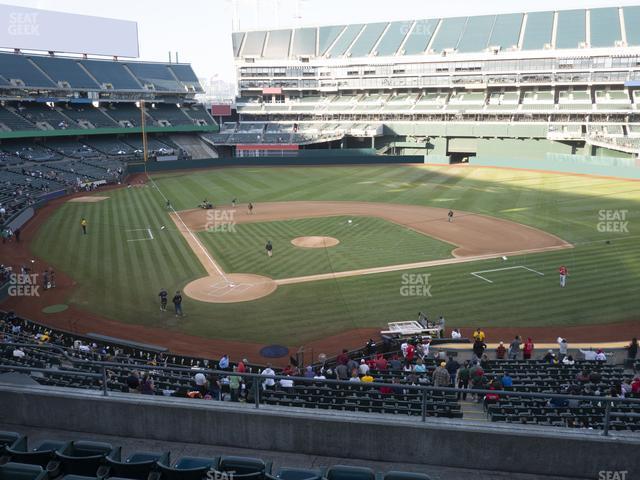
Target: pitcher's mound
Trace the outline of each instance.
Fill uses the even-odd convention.
[[[326,248],[334,246],[340,243],[338,239],[332,237],[324,236],[306,236],[294,238],[291,242],[294,246],[308,248]]]
[[[219,276],[211,277],[204,277],[193,281],[186,285],[183,290],[186,295],[196,300],[212,303],[232,303],[249,301],[259,299],[272,293],[277,288],[277,284],[270,278],[258,275],[250,274],[226,274],[226,280]]]

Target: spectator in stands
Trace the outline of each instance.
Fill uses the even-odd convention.
[[[640,376],[636,376],[631,383],[631,392],[635,395],[639,395],[640,393]]]
[[[352,371],[351,376],[349,379],[350,382],[359,382],[361,381],[357,370],[353,370],[355,371]]]
[[[513,379],[509,374],[507,371],[502,377],[501,380],[501,384],[503,388],[513,387]]]
[[[421,346],[421,354],[423,359],[428,358],[430,347],[431,340],[427,338],[426,338],[422,341]]]
[[[420,359],[417,359],[414,369],[414,372],[419,373],[426,373],[427,370],[425,365],[424,364],[423,360],[419,358]]]
[[[23,349],[19,347],[17,347],[13,350],[12,355],[15,358],[24,358],[26,354],[25,353]]]
[[[342,380],[344,381],[348,380],[349,376],[349,371],[346,364],[338,364],[335,369],[337,378],[338,380]]]
[[[130,373],[126,380],[126,384],[128,388],[129,393],[140,393],[140,381],[138,372],[134,370],[130,372]]]
[[[626,347],[627,351],[627,359],[632,361],[636,359],[638,352],[638,340],[635,336],[631,341],[631,343]]]
[[[500,359],[500,360],[504,359],[507,352],[507,350],[505,346],[503,341],[500,341],[500,342],[496,350],[496,359]]]
[[[562,360],[563,365],[571,366],[575,365],[575,361],[571,355],[565,356]]]
[[[229,368],[229,358],[227,354],[224,354],[221,358],[219,362],[218,367],[221,370],[228,370]]]
[[[462,335],[459,329],[456,328],[452,330],[451,334],[451,338],[454,339],[458,339],[462,338]]]
[[[441,362],[438,367],[437,366],[432,375],[433,385],[437,387],[448,387],[450,384],[451,378],[449,373],[446,368],[446,362]]]
[[[382,354],[377,354],[375,362],[377,371],[386,371],[388,368],[388,363],[387,361]]]
[[[472,335],[474,340],[479,340],[482,342],[484,342],[486,337],[485,333],[481,329],[479,326],[474,333]]]
[[[457,378],[457,387],[460,389],[468,389],[469,383],[470,374],[469,367],[469,361],[465,361],[463,365],[458,369]],[[466,401],[467,396],[467,392],[459,392],[457,396],[459,401],[461,399]]]
[[[361,359],[361,362],[358,368],[358,373],[361,375],[365,375],[369,373],[370,368],[367,364],[365,360],[366,359]]]
[[[239,394],[241,387],[242,381],[242,377],[235,375],[229,375],[229,385],[231,400],[233,402],[237,402],[239,399]],[[237,372],[237,367],[233,366],[233,372]]]
[[[155,386],[153,380],[148,373],[144,373],[142,379],[140,386],[140,394],[153,395],[155,394]]]
[[[487,347],[485,343],[479,338],[476,338],[473,345],[473,352],[476,360],[480,359],[484,353],[484,352]]]
[[[559,355],[561,359],[562,359],[567,356],[568,350],[568,344],[566,339],[561,337],[558,337],[557,342],[559,346]]]
[[[549,349],[546,354],[542,357],[542,360],[547,363],[554,363],[555,357],[555,355],[552,349]]]
[[[520,338],[517,334],[512,342],[511,342],[508,353],[508,356],[510,360],[515,360],[517,359],[520,352],[521,342]]]
[[[627,377],[623,379],[620,385],[620,391],[621,395],[619,395],[623,398],[625,398],[628,396],[632,393],[631,384],[631,379]]]
[[[245,358],[244,357],[237,365],[237,369],[235,370],[239,373],[247,373],[247,368],[248,360]]]
[[[471,389],[477,390],[479,389],[483,389],[486,385],[487,380],[484,374],[484,371],[480,365],[476,364],[470,368],[470,377]],[[481,394],[474,394],[475,401],[479,403],[481,398]]]
[[[484,397],[483,405],[486,410],[489,405],[490,405],[499,403],[500,396],[496,393],[487,393]],[[491,384],[488,389],[491,390],[496,390],[496,387],[492,384]]]
[[[207,385],[208,385],[208,389],[207,393],[212,399],[217,400],[221,400],[221,393],[222,387],[221,382],[217,374],[211,373],[208,378]]]
[[[312,366],[307,366],[304,373],[304,377],[307,378],[314,378],[315,374],[315,373]]]
[[[361,382],[370,383],[375,381],[373,376],[372,376],[368,373],[361,377]]]
[[[262,386],[264,390],[272,390],[275,385],[275,379],[272,377],[275,375],[275,371],[273,369],[271,364],[269,363],[265,369],[263,370],[261,374],[266,379],[262,382]]]
[[[534,349],[534,344],[531,338],[532,337],[528,337],[526,342],[524,343],[523,350],[523,359],[526,360],[530,360],[532,357]]]
[[[606,355],[603,350],[599,349],[596,351],[595,360],[598,361],[606,362],[607,358],[606,359]]]
[[[346,365],[347,364],[349,360],[348,351],[347,349],[343,349],[341,353],[337,356],[336,361],[337,364],[342,364]]]
[[[455,381],[458,369],[460,368],[460,364],[451,356],[450,356],[447,362],[445,367],[450,375],[451,385],[455,385]]]
[[[201,372],[197,372],[194,377],[194,381],[196,388],[196,390],[200,392],[203,397],[207,392],[208,390],[206,375]]]
[[[389,370],[399,371],[402,367],[402,363],[399,358],[398,355],[394,354],[391,359],[388,363],[388,366]],[[420,358],[427,358],[424,355]]]
[[[416,352],[415,346],[411,343],[408,343],[406,351],[405,358],[408,362],[412,362],[414,360]]]

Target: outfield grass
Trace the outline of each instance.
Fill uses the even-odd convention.
[[[171,225],[161,195],[151,187],[111,191],[109,200],[90,204],[66,203],[45,223],[32,244],[35,254],[73,276],[79,285],[69,302],[123,322],[165,327],[201,336],[293,345],[354,328],[383,326],[387,321],[413,319],[420,309],[435,315],[444,314],[450,326],[514,326],[599,324],[637,319],[640,308],[640,246],[640,185],[636,182],[524,171],[461,167],[362,166],[354,167],[290,168],[228,168],[188,174],[170,174],[153,177],[177,209],[194,208],[205,196],[219,205],[237,197],[242,203],[295,200],[343,200],[387,202],[441,207],[487,214],[541,228],[577,245],[573,249],[511,258],[506,262],[496,260],[434,267],[413,272],[430,274],[431,296],[402,296],[403,271],[279,287],[275,293],[255,302],[213,305],[187,300],[184,305],[187,316],[181,323],[158,312],[156,295],[160,287],[176,289],[206,274],[180,234],[171,228],[160,231],[160,225]],[[268,267],[282,270],[263,271],[266,258],[237,258],[224,253],[225,268],[282,276],[295,266]],[[599,212],[627,210],[628,232],[598,232]],[[471,272],[523,264],[545,274],[541,276],[519,269],[491,273],[492,284],[472,276]],[[557,267],[566,263],[571,275],[566,289],[558,287]],[[230,249],[236,240],[206,238],[210,248]],[[151,227],[155,240],[126,242],[144,232],[126,232]],[[78,221],[83,215],[89,220],[89,235],[82,237]],[[247,226],[247,239],[253,235],[251,228],[272,228],[273,224]],[[385,243],[392,244],[399,236],[390,232]],[[255,255],[263,253],[262,235]],[[389,257],[375,255],[377,261],[386,262]],[[407,255],[400,249],[392,255]]]
[[[233,225],[235,232],[202,232],[198,234],[203,243],[218,261],[226,272],[249,272],[263,275],[276,279],[407,263],[452,257],[451,252],[456,246],[426,236],[410,229],[378,218],[337,216],[333,217]],[[298,236],[330,236],[338,239],[341,244],[328,248],[313,249],[296,247],[290,241]],[[267,257],[264,246],[269,239],[274,247],[274,257]]]

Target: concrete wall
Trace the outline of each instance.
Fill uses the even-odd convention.
[[[238,157],[220,158],[205,160],[196,160],[172,162],[147,162],[147,170],[152,172],[157,171],[167,171],[179,169],[190,169],[237,166],[304,166],[327,165],[343,165],[359,164],[363,165],[378,164],[424,163],[424,158],[420,156],[395,156],[351,154],[335,150],[304,150],[313,154],[307,153],[303,156],[283,157]],[[145,167],[143,163],[130,165],[128,169],[128,173],[139,173],[144,171]]]
[[[350,412],[313,411],[262,406],[258,411],[251,404],[234,404],[197,400],[187,400],[120,394],[104,397],[95,392],[86,393],[67,389],[0,385],[0,423],[32,426],[131,437],[342,457],[528,473],[542,475],[572,476],[597,479],[599,471],[628,471],[627,478],[640,478],[640,439],[605,438],[594,432],[476,423],[462,423],[436,419],[423,423],[413,417],[354,414]]]

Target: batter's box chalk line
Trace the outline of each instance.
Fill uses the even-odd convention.
[[[127,242],[146,241],[154,240],[154,237],[150,227],[146,228],[134,229],[130,229],[124,231],[127,233],[132,232],[145,232],[146,234],[143,238],[127,239]]]
[[[482,275],[487,273],[519,269],[523,269],[536,274],[540,276],[544,276],[544,273],[538,271],[534,269],[521,265],[517,266],[513,266],[494,269],[485,270],[473,272],[470,273],[471,275],[476,277],[489,283],[495,283],[489,279]]]

